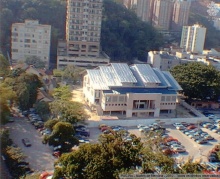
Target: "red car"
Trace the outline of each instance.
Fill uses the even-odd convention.
[[[194,125],[191,125],[186,128],[188,129],[193,129],[198,128]]]
[[[103,127],[102,126],[101,130],[103,133],[106,129],[107,130],[110,128],[107,126]]]
[[[55,151],[55,153],[54,151],[52,155],[57,158],[59,158],[61,156],[61,152],[59,151]]]

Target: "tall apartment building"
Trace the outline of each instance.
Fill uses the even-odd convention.
[[[203,51],[206,34],[206,28],[201,26],[197,24],[192,25],[194,26],[184,26],[182,30],[182,33],[180,47],[184,48],[185,50],[193,53],[202,53]]]
[[[137,3],[137,8],[136,12],[138,17],[143,21],[151,23],[152,19],[153,10],[154,0],[138,0]]]
[[[123,0],[123,3],[126,8],[130,9],[135,8],[133,7],[137,5],[137,1],[138,1],[140,0]]]
[[[188,25],[189,13],[190,12],[191,0],[176,0],[174,3],[173,9],[172,26],[172,30],[178,30],[178,31],[182,29],[182,27]]]
[[[100,47],[101,24],[102,18],[102,0],[67,0],[67,8],[66,31],[66,39],[68,46],[68,54],[71,56],[79,57],[80,56],[95,57],[99,57]]]
[[[171,26],[172,15],[173,11],[173,6],[174,2],[170,0],[154,0],[153,14],[152,19],[152,24],[157,28],[161,30],[169,30]]]
[[[51,26],[49,25],[45,25],[39,24],[39,20],[25,20],[25,22],[23,23],[13,23],[11,29],[11,55],[12,63],[14,64],[18,62],[19,61],[25,61],[26,58],[30,56],[36,56],[40,58],[41,60],[45,62],[47,67],[49,66],[50,49],[51,33]]]
[[[95,66],[99,65],[108,64],[110,58],[105,58],[104,56],[100,57],[100,40],[101,32],[102,12],[102,8],[103,0],[67,0],[67,7],[66,30],[66,41],[59,41],[58,45],[57,58],[57,62],[58,68],[62,68],[69,64],[86,67],[89,66]]]

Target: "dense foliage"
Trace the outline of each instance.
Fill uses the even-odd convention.
[[[151,50],[158,50],[163,44],[162,38],[152,26],[138,19],[136,15],[131,11],[127,9],[123,6],[119,4],[115,3],[111,0],[105,0],[104,3],[103,19],[102,23],[102,27],[101,44],[104,51],[110,56],[112,60],[131,62],[135,58],[146,61],[147,57],[147,52]]]
[[[24,176],[25,172],[24,167],[23,169],[22,165],[18,165],[20,161],[21,162],[24,161],[25,157],[21,150],[21,149],[14,145],[12,140],[10,139],[9,134],[9,130],[7,129],[0,129],[0,137],[1,145],[0,143],[1,149],[0,147],[1,156],[4,156],[5,160],[6,163],[11,174],[13,178],[19,178],[23,176]]]
[[[187,64],[179,65],[177,66],[172,69],[171,68],[171,72],[174,77],[178,82],[183,89],[183,91],[184,95],[191,99],[193,98],[205,100],[204,99],[218,100],[218,99],[220,95],[220,72],[216,70],[213,66],[208,66],[204,64],[197,62],[192,62]]]

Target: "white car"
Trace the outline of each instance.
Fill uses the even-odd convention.
[[[146,130],[149,129],[149,130],[151,129],[147,126],[146,126],[139,128],[139,132],[140,130],[141,132]]]
[[[146,126],[147,125],[140,124],[138,125],[137,126],[138,129]]]
[[[184,146],[177,144],[173,144],[169,146],[172,148],[186,148]]]
[[[178,125],[180,126],[176,126],[176,129],[181,130],[185,129],[186,127],[182,125]]]
[[[180,123],[173,123],[174,128],[175,127],[180,126],[184,126]]]

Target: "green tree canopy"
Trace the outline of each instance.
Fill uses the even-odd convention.
[[[0,77],[4,77],[8,74],[9,74],[10,69],[8,60],[1,54],[0,55]]]
[[[55,100],[69,100],[67,101],[71,100],[72,96],[71,89],[70,91],[70,86],[62,86],[54,89],[52,94]]]
[[[68,65],[64,70],[62,76],[63,80],[71,84],[77,84],[78,80],[79,82],[81,77],[80,75],[80,71],[81,72],[85,69],[83,68],[77,67],[73,65]]]
[[[75,132],[73,127],[71,123],[67,122],[57,122],[53,127],[53,129],[52,134],[46,137],[46,143],[48,140],[49,145],[61,145],[62,147],[62,151],[66,152],[70,152],[69,151],[74,145],[78,145],[78,140],[73,136]]]
[[[197,62],[186,63],[188,64],[179,65],[170,70],[173,76],[178,82],[183,89],[183,91],[184,95],[188,97],[190,99],[194,98],[199,99],[208,99],[217,100],[220,95],[220,72],[216,70],[212,65],[208,66],[204,64]]]
[[[39,58],[40,57],[34,56],[30,56],[25,59],[25,63],[29,65],[32,65],[36,68],[45,68],[46,63]]]
[[[122,133],[116,135],[104,135],[100,136],[100,143],[96,144],[86,144],[79,146],[79,149],[68,154],[62,155],[58,162],[63,167],[55,169],[55,178],[64,176],[68,178],[95,179],[93,178],[100,179],[104,179],[102,178],[111,179],[117,178],[122,171],[129,170],[137,165],[141,163],[138,155],[139,151],[142,146],[140,143],[140,139],[132,135],[132,141],[124,142]],[[136,142],[137,145],[133,145],[133,142]]]
[[[116,61],[123,61],[130,62],[135,58],[146,61],[147,59],[147,52],[151,50],[156,50],[163,45],[163,41],[161,36],[150,24],[143,22],[137,17],[135,13],[127,9],[122,5],[115,2],[111,0],[105,0],[103,5],[104,5],[102,25],[101,42],[102,47],[105,52],[110,56],[111,60]]]

